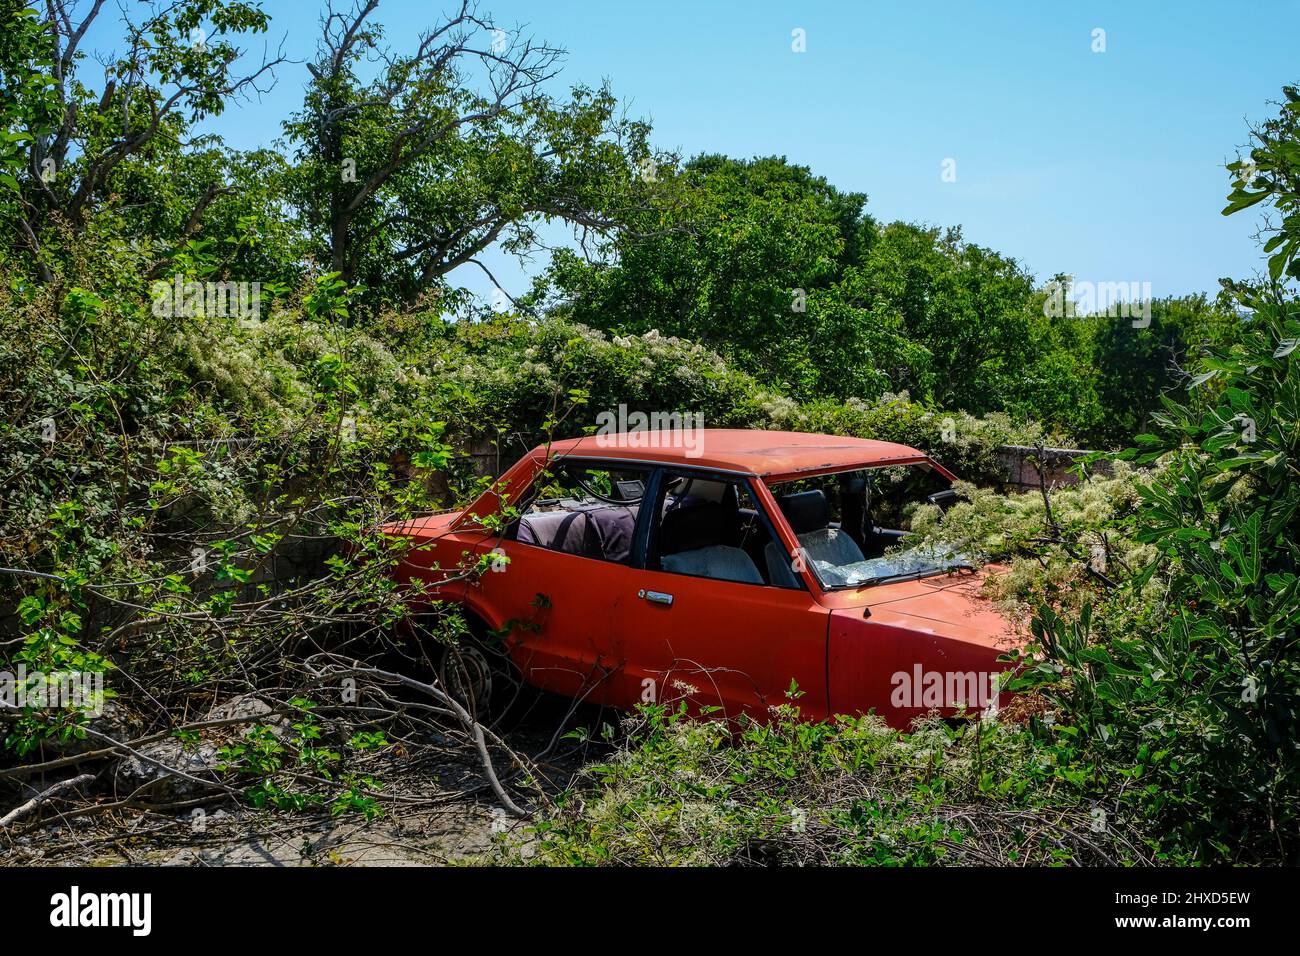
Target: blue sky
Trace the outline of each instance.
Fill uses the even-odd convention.
[[[1248,277],[1261,266],[1251,215],[1220,216],[1229,181],[1222,167],[1245,141],[1247,120],[1266,118],[1283,84],[1300,81],[1296,42],[1300,0],[1259,0],[1243,6],[1214,2],[872,2],[634,2],[481,0],[481,10],[569,51],[557,87],[608,80],[633,113],[653,120],[655,145],[691,155],[707,151],[742,157],[778,154],[810,167],[841,189],[865,192],[875,217],[963,227],[965,238],[1012,256],[1041,279],[1066,271],[1082,281],[1149,281],[1154,296],[1216,290],[1219,276]],[[300,104],[306,68],[299,62],[280,69],[277,89],[209,124],[237,148],[268,144],[280,135],[279,122]],[[319,8],[315,1],[264,0],[288,56],[302,62],[314,53]],[[453,0],[383,0],[377,13],[393,46],[409,45]],[[496,254],[487,260],[509,293],[524,291],[527,271]],[[483,295],[492,285],[474,270],[452,278]],[[806,31],[806,53],[791,51],[794,29]],[[956,181],[946,183],[941,174],[946,160],[955,160]],[[1093,52],[1095,29],[1105,30],[1105,52]]]

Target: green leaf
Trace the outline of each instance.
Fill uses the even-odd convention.
[[[1262,191],[1255,193],[1248,193],[1239,188],[1230,198],[1229,204],[1222,211],[1222,215],[1227,216],[1233,214],[1256,204],[1270,195],[1269,191]]]

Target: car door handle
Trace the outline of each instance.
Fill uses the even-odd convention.
[[[674,596],[668,593],[644,589],[638,590],[638,597],[651,602],[671,606],[674,600]]]

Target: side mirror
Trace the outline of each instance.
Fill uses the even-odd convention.
[[[930,495],[926,498],[927,503],[937,506],[940,510],[945,512],[954,504],[961,500],[965,500],[955,489],[946,489]]]

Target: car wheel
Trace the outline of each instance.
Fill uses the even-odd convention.
[[[461,705],[478,721],[485,722],[491,718],[495,679],[493,664],[484,650],[469,642],[464,642],[458,646],[446,648],[438,672],[438,678],[441,688]]]
[[[436,669],[439,686],[459,703],[480,723],[498,730],[511,729],[531,711],[532,692],[525,685],[519,672],[506,649],[498,642],[484,639],[472,632],[463,636],[457,645],[445,648]]]

